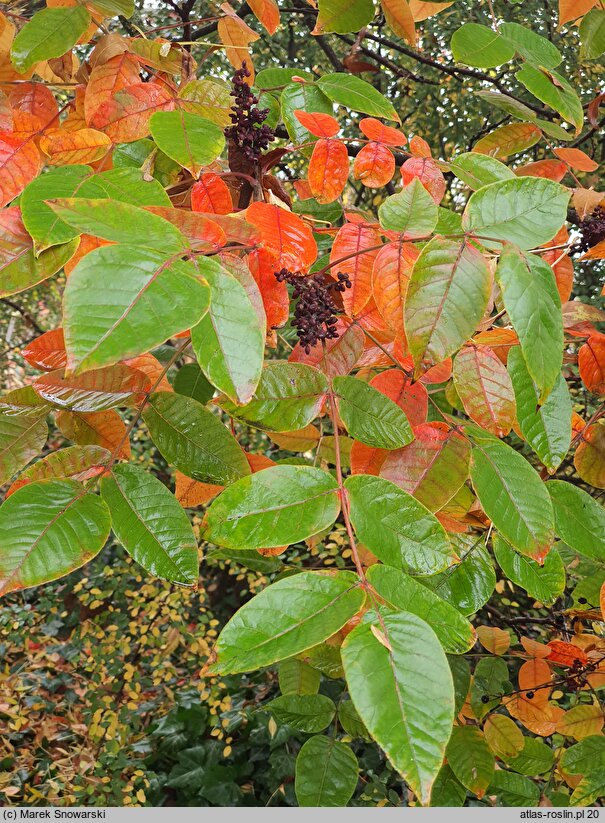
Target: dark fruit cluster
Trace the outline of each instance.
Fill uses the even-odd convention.
[[[230,95],[235,98],[230,118],[233,125],[225,129],[225,136],[236,144],[250,162],[257,163],[262,153],[275,138],[274,130],[266,125],[262,125],[269,112],[269,108],[261,109],[257,107],[258,99],[252,92],[245,80],[251,76],[244,60],[241,68],[235,71],[232,82],[233,88]]]
[[[274,273],[278,282],[285,282],[293,287],[293,297],[296,302],[293,324],[296,330],[300,344],[307,354],[320,341],[339,337],[336,329],[338,309],[334,302],[332,294],[336,292],[343,292],[352,286],[348,275],[342,272],[338,273],[336,282],[326,284],[316,276],[304,276],[284,268]]]
[[[592,214],[578,224],[580,230],[582,235],[575,248],[579,251],[585,252],[605,239],[605,208],[598,206]]]

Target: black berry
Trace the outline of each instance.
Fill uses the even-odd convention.
[[[533,691],[528,691],[526,694],[527,699],[532,700],[534,697],[535,696]]]
[[[588,216],[578,224],[582,236],[576,245],[574,250],[585,252],[605,239],[605,208],[598,206],[592,214]]]
[[[488,695],[482,695],[481,697],[481,701],[483,704],[487,704],[488,703],[490,699]]]
[[[274,130],[266,125],[262,125],[270,110],[257,108],[258,99],[252,92],[244,79],[251,75],[244,60],[241,68],[235,71],[232,82],[233,88],[231,92],[234,102],[230,118],[233,125],[225,129],[225,136],[239,147],[247,159],[254,163],[258,162],[262,153],[275,138]]]

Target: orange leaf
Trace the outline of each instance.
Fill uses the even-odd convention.
[[[347,274],[353,287],[346,290],[342,295],[343,302],[346,312],[351,316],[359,315],[369,301],[372,294],[372,274],[374,262],[381,244],[381,234],[376,228],[355,223],[347,223],[339,229],[334,240],[330,255],[331,271],[333,276],[340,272]]]
[[[248,4],[254,14],[270,35],[273,35],[279,26],[280,22],[280,12],[276,0],[250,0]]]
[[[414,383],[401,371],[397,369],[390,369],[375,376],[370,382],[372,386],[395,402],[404,412],[412,426],[417,426],[426,422],[428,411],[428,393],[424,385],[419,382]]]
[[[246,81],[249,85],[253,85],[255,73],[249,49],[250,43],[259,39],[259,35],[255,32],[240,18],[234,14],[219,18],[218,24],[218,33],[221,43],[226,46],[225,51],[228,60],[234,68],[239,69],[244,61],[250,74]]]
[[[550,695],[552,688],[551,684],[552,678],[552,673],[549,665],[544,658],[536,657],[523,663],[518,674],[518,678],[519,688],[526,693],[534,692],[533,700],[537,703],[546,703]]]
[[[416,157],[432,158],[432,153],[429,144],[422,138],[416,135],[411,138],[409,148],[412,155]]]
[[[459,351],[454,361],[454,384],[465,411],[471,419],[484,429],[497,437],[504,437],[509,433],[516,416],[516,402],[511,380],[506,368],[490,348],[483,346],[466,346]]]
[[[404,146],[407,142],[407,137],[395,128],[384,124],[377,119],[369,117],[360,120],[359,127],[363,134],[370,140],[387,145],[394,146]]]
[[[445,177],[436,163],[432,158],[420,157],[413,157],[405,161],[401,168],[401,173],[404,186],[409,184],[414,178],[418,178],[424,187],[432,197],[436,204],[440,203],[445,193],[446,187]]]
[[[586,482],[598,488],[605,488],[605,426],[602,420],[597,420],[596,422],[584,428],[582,432],[582,440],[576,450],[574,458],[574,465],[580,477]]]
[[[69,277],[76,266],[84,256],[95,249],[107,245],[111,245],[111,243],[100,238],[85,234],[81,235],[79,244],[75,253],[69,261],[64,266],[65,275]]]
[[[250,205],[246,211],[246,219],[259,230],[262,246],[275,257],[276,270],[285,267],[293,271],[308,270],[315,261],[317,256],[317,246],[311,230],[301,218],[291,212],[276,205],[260,202],[255,202]]]
[[[387,325],[391,327],[400,340],[405,342],[404,316],[405,298],[414,263],[420,253],[412,243],[395,242],[384,245],[378,252],[374,260],[372,275],[372,289],[377,308]]]
[[[149,378],[142,373],[122,364],[118,364],[86,372],[72,377],[66,377],[61,370],[49,372],[37,378],[33,385],[34,390],[43,398],[56,406],[70,410],[86,412],[94,412],[118,406],[138,405],[143,401],[150,386]]]
[[[177,470],[175,473],[175,496],[179,503],[185,508],[195,508],[208,503],[222,491],[224,490],[225,486],[214,484],[200,482],[189,478]]]
[[[165,391],[172,392],[173,390],[165,374],[162,374],[164,370],[164,366],[159,362],[155,356],[150,353],[146,353],[123,361],[128,366],[141,372],[149,377],[151,385],[153,391]]]
[[[547,645],[550,649],[550,653],[548,657],[549,661],[557,665],[572,666],[578,661],[582,665],[588,664],[588,657],[584,651],[571,643],[558,640],[550,640]]]
[[[380,472],[381,476],[393,482],[415,497],[432,511],[440,510],[456,493],[468,477],[470,454],[470,445],[463,437],[434,423],[425,423],[414,428],[415,440],[401,449],[388,453]]]
[[[14,135],[4,132],[0,132],[0,207],[4,206],[15,198],[39,173],[41,169],[41,161],[39,152],[33,140],[28,138],[24,143]]]
[[[386,20],[390,28],[400,37],[405,40],[411,45],[416,45],[416,35],[414,17],[409,5],[408,0],[381,0],[382,9]]]
[[[36,369],[47,371],[65,368],[67,362],[63,332],[61,328],[58,328],[45,333],[29,343],[21,352],[22,355],[27,362]]]
[[[327,204],[333,202],[341,195],[347,181],[349,170],[349,162],[347,149],[345,144],[337,140],[331,139],[321,139],[315,144],[309,165],[308,174],[308,180],[313,195],[320,204]]]
[[[597,207],[605,202],[605,195],[601,192],[597,192],[591,189],[575,188],[572,192],[572,204],[578,215],[579,219],[583,220],[589,215],[593,213]]]
[[[476,344],[481,345],[488,346],[499,359],[506,365],[509,351],[511,347],[518,344],[518,338],[516,333],[513,329],[499,328],[494,328],[476,334],[473,340]]]
[[[441,11],[449,7],[453,4],[454,0],[449,0],[449,2],[443,2],[437,3],[432,0],[427,1],[423,0],[409,0],[409,6],[415,22],[420,22],[428,18],[437,14]]]
[[[560,182],[567,172],[567,165],[561,161],[558,161],[546,159],[546,160],[537,161],[514,169],[516,176],[532,176],[545,178]]]
[[[521,637],[520,642],[527,653],[533,657],[542,658],[547,658],[550,654],[550,650],[547,645],[539,642],[527,637]]]
[[[476,628],[477,635],[480,643],[487,651],[495,655],[502,655],[510,648],[511,638],[508,632],[497,627],[493,627],[483,625]]]
[[[369,299],[360,312],[355,318],[357,322],[367,333],[372,335],[372,339],[383,345],[393,344],[395,340],[394,332],[388,327],[377,308],[376,304],[372,295],[370,295]],[[388,360],[385,365],[391,365],[392,361]],[[348,305],[347,301],[343,301],[346,307]],[[361,361],[359,365],[361,368]]]
[[[558,720],[564,711],[551,703],[537,702],[533,699],[528,699],[524,693],[514,695],[503,698],[503,703],[511,716],[515,718],[534,734],[546,737],[554,733]]]
[[[289,362],[300,362],[317,367],[329,377],[348,375],[357,362],[363,351],[365,336],[362,330],[358,326],[350,325],[339,318],[335,327],[338,337],[325,341],[325,347],[320,343],[313,346],[307,355],[298,342],[288,357]]]
[[[576,21],[583,16],[596,5],[597,0],[559,0],[559,29],[565,24],[572,21]]]
[[[287,323],[289,315],[289,297],[286,282],[278,282],[275,276],[276,265],[273,256],[263,249],[259,249],[250,253],[248,259],[250,271],[260,291],[266,316],[267,329],[272,330],[283,326]]]
[[[596,170],[600,165],[593,160],[582,150],[575,148],[563,148],[554,148],[554,154],[567,164],[578,171],[589,172]]]
[[[602,240],[595,245],[582,255],[581,260],[598,260],[605,259],[605,240]]]
[[[99,105],[92,114],[89,125],[93,128],[103,131],[116,143],[129,143],[148,136],[149,132],[149,120],[153,113],[160,111],[169,111],[174,109],[174,101],[170,93],[165,86],[154,83],[135,83],[117,92],[109,99]]]
[[[505,159],[511,154],[517,153],[533,146],[542,136],[541,129],[532,123],[514,123],[499,127],[479,140],[472,149],[473,152],[491,155],[499,159]]]
[[[93,163],[105,156],[112,144],[110,138],[102,132],[93,129],[86,128],[75,131],[52,130],[43,135],[40,141],[40,148],[47,157],[50,165],[86,164]]]
[[[57,414],[56,421],[58,427],[65,437],[79,445],[99,445],[113,453],[119,447],[118,458],[128,460],[131,454],[129,441],[126,437],[126,427],[120,415],[113,410],[91,413],[79,413],[62,411]]]
[[[116,93],[139,82],[140,78],[140,65],[135,56],[126,52],[122,52],[101,63],[95,65],[88,80],[84,98],[84,114],[87,124],[91,124],[92,119],[97,109],[103,104],[111,100]]]
[[[588,389],[596,394],[601,395],[605,394],[605,334],[595,333],[590,336],[585,344],[582,345],[578,353],[578,365],[581,378],[584,384]]]
[[[353,474],[368,474],[378,476],[380,472],[381,467],[389,452],[385,450],[368,446],[358,441],[354,441],[350,454],[351,470]]]
[[[193,185],[191,192],[191,207],[193,211],[221,214],[229,214],[234,211],[234,207],[230,190],[221,177],[213,173],[206,173],[201,175],[200,180]]]
[[[353,168],[355,179],[361,180],[363,186],[379,188],[386,185],[392,178],[395,171],[395,160],[391,151],[383,144],[376,142],[370,142],[363,147],[355,159]]]
[[[268,437],[282,449],[293,452],[304,452],[316,447],[320,440],[320,432],[313,424],[309,424],[302,429],[289,432],[268,432]]]
[[[31,114],[40,120],[41,127],[45,129],[58,124],[59,112],[57,103],[53,94],[48,87],[40,83],[21,83],[9,89],[8,98],[13,109]]]
[[[294,113],[299,122],[313,135],[322,138],[330,138],[335,136],[340,130],[340,125],[336,119],[328,114],[317,112],[307,112],[300,110],[295,110]]]

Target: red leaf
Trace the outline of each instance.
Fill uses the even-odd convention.
[[[136,405],[142,402],[151,384],[149,378],[141,372],[120,364],[86,372],[75,377],[66,377],[61,370],[49,372],[39,377],[32,386],[36,392],[51,403],[64,409],[86,412],[95,412],[118,406]]]
[[[381,235],[378,229],[360,224],[354,223],[347,223],[339,229],[334,241],[330,255],[330,263],[340,262],[331,267],[332,276],[341,271],[349,276],[352,286],[343,293],[342,297],[346,312],[351,316],[359,315],[368,302],[372,294],[372,273],[374,262],[381,244]]]
[[[354,441],[350,454],[351,470],[353,474],[370,474],[375,476],[379,475],[381,467],[389,452],[385,450],[368,446],[358,441]]]
[[[550,640],[547,645],[551,649],[547,659],[553,663],[566,666],[573,666],[577,661],[583,666],[588,663],[588,658],[586,652],[571,643],[558,640]]]
[[[425,423],[414,428],[415,440],[401,449],[388,453],[380,471],[381,476],[393,482],[415,497],[432,511],[438,511],[453,497],[468,477],[470,456],[470,445],[462,436],[448,429],[445,424],[435,423]]]
[[[191,192],[191,207],[193,211],[220,214],[229,214],[234,211],[234,207],[230,190],[221,177],[213,173],[206,173],[201,175],[200,180],[193,185]]]
[[[275,264],[277,269],[284,267],[294,271],[307,271],[314,262],[317,256],[317,246],[311,230],[301,218],[291,212],[274,205],[255,201],[246,211],[246,219],[259,230],[262,246],[275,257]]]
[[[392,178],[395,171],[395,160],[391,151],[383,144],[376,142],[370,142],[361,149],[354,162],[354,176],[361,181],[364,186],[377,188],[386,185]]]
[[[419,382],[415,383],[401,371],[397,369],[390,369],[375,376],[371,381],[372,386],[395,402],[404,412],[412,426],[417,426],[426,422],[428,410],[428,393],[424,385]]]
[[[41,128],[47,128],[58,125],[59,111],[57,103],[51,90],[42,83],[21,83],[10,88],[8,99],[13,109],[28,113],[40,119]]]
[[[278,282],[275,276],[276,265],[273,256],[263,249],[259,249],[249,253],[248,260],[250,270],[262,296],[268,330],[275,329],[283,326],[287,323],[289,315],[289,296],[285,282]]]
[[[131,452],[125,425],[119,414],[114,409],[92,413],[62,412],[57,413],[56,422],[58,427],[65,437],[79,445],[97,445],[106,448],[112,453],[119,447],[117,456],[121,459],[129,460]]]
[[[153,113],[160,111],[171,111],[175,105],[173,98],[165,86],[154,83],[135,83],[117,92],[109,99],[99,105],[92,114],[89,124],[93,128],[103,131],[116,143],[129,143],[148,136],[149,132],[149,120]]]
[[[295,110],[294,113],[299,122],[313,135],[322,138],[330,138],[335,136],[340,130],[340,125],[336,119],[329,114],[317,112],[306,112],[302,110]]]
[[[422,138],[416,135],[411,138],[409,148],[412,155],[417,157],[432,158],[432,153],[429,144]]]
[[[407,137],[395,128],[385,125],[375,118],[363,118],[359,124],[360,129],[367,138],[373,141],[387,145],[394,146],[402,146],[407,144]]]
[[[337,140],[331,139],[319,139],[315,145],[311,158],[308,171],[308,179],[313,195],[321,205],[335,201],[341,194],[348,179],[349,167],[348,151],[345,144]]]
[[[560,182],[567,172],[567,165],[561,161],[551,160],[547,159],[530,163],[515,169],[516,176],[532,176],[545,178]]]
[[[595,333],[590,336],[585,344],[581,346],[578,355],[578,364],[580,376],[585,386],[591,391],[596,394],[601,395],[605,394],[605,334]]]
[[[511,381],[506,368],[495,354],[486,346],[466,346],[459,351],[454,362],[454,379],[455,387],[465,411],[471,419],[484,429],[497,437],[504,437],[509,433],[515,420],[516,412],[515,397]]]
[[[61,328],[46,332],[29,343],[21,352],[22,355],[27,362],[36,369],[47,371],[51,371],[65,368],[67,362],[63,332]]]
[[[87,124],[91,124],[93,116],[98,108],[104,103],[111,100],[114,95],[121,90],[138,83],[140,79],[140,65],[136,57],[127,52],[123,52],[102,63],[95,65],[91,73],[86,86],[84,101],[84,113]]]
[[[405,161],[401,168],[402,181],[404,185],[408,185],[414,178],[418,178],[424,187],[432,197],[436,204],[440,203],[445,193],[446,187],[445,179],[440,169],[433,159],[425,157],[413,157]]]

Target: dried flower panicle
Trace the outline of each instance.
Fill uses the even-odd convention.
[[[576,245],[575,250],[585,252],[592,248],[600,242],[605,239],[605,208],[598,206],[593,213],[580,222],[578,226],[582,236]]]
[[[275,272],[275,276],[278,282],[286,282],[293,287],[293,297],[296,302],[293,323],[300,343],[307,355],[318,342],[329,339],[335,339],[339,336],[336,329],[338,308],[335,304],[332,296],[332,292],[343,292],[352,286],[349,277],[346,273],[338,272],[337,281],[327,284],[323,282],[316,276],[306,276],[283,268]]]
[[[231,96],[235,98],[230,118],[233,125],[225,129],[225,136],[239,147],[247,159],[254,163],[258,162],[262,153],[275,138],[274,131],[267,125],[262,125],[269,112],[269,108],[261,109],[257,107],[258,99],[252,92],[245,79],[251,75],[244,60],[241,69],[236,70],[233,76]]]

